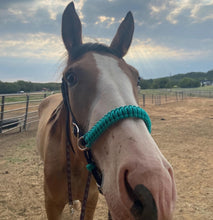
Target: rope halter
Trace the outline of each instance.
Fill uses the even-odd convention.
[[[97,139],[111,126],[121,120],[129,118],[135,118],[142,119],[145,123],[149,132],[151,133],[151,121],[146,111],[139,107],[138,106],[128,105],[129,106],[125,106],[119,107],[109,112],[102,118],[85,134],[78,139],[78,146],[81,151],[85,151],[89,150]],[[96,166],[93,164],[88,164],[86,168],[90,171]]]

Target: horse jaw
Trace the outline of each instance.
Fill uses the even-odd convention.
[[[113,126],[98,139],[92,148],[93,153],[99,167],[102,171],[104,176],[103,181],[103,191],[110,210],[112,215],[113,219],[146,219],[146,214],[151,217],[156,205],[157,209],[156,215],[159,220],[171,219],[175,204],[176,196],[176,191],[173,174],[171,166],[162,154],[155,143],[142,120],[126,119]],[[91,117],[89,127],[90,128],[108,112],[117,107],[127,105],[137,105],[131,80],[127,74],[128,69],[121,69],[122,62],[111,56],[106,56],[94,53],[93,54],[99,74],[97,84],[98,94],[91,108]],[[141,196],[137,189],[142,186],[151,194],[150,201],[154,200],[154,204],[144,204],[145,196],[142,191]],[[135,198],[139,198],[141,206],[152,207],[150,212],[147,207],[144,211],[138,210],[134,211]],[[136,213],[141,211],[141,215]]]

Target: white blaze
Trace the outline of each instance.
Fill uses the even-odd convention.
[[[93,104],[94,109],[95,113],[90,116],[92,116],[91,121],[94,123],[102,117],[108,112],[117,107],[128,105],[137,105],[137,103],[134,95],[133,88],[131,82],[129,78],[126,74],[120,67],[117,60],[112,57],[102,55],[95,53],[93,55],[95,59],[97,67],[99,71],[98,79],[97,84],[97,96]],[[99,114],[97,118],[92,118],[95,114]]]

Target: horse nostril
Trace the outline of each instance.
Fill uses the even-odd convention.
[[[135,200],[133,205],[130,211],[132,211],[131,212],[135,218],[135,220],[143,219],[146,220],[157,220],[157,209],[155,201],[151,193],[144,185],[141,184],[136,186],[133,192],[135,196],[137,199]]]
[[[128,172],[127,170],[125,173],[125,184],[126,188],[129,198],[133,201],[133,205],[130,210],[135,220],[142,220],[140,219],[149,220],[157,220],[157,209],[155,201],[150,191],[143,185],[142,184],[136,185],[135,189],[133,190],[127,180],[127,176]]]

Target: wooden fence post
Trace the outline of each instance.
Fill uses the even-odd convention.
[[[154,102],[154,95],[152,93],[152,105]]]
[[[157,98],[158,98],[156,94],[155,99],[155,105],[157,105]]]
[[[0,133],[2,133],[2,127],[4,115],[4,106],[5,100],[5,96],[2,96],[1,107],[1,112],[0,125]]]
[[[143,94],[143,107],[145,107],[145,94]]]
[[[165,101],[167,104],[167,94],[165,94]]]
[[[176,100],[178,103],[178,92],[174,92],[176,93]]]
[[[29,101],[29,95],[25,96],[27,97],[26,104],[25,118],[24,123],[23,129],[26,130],[27,120],[28,113]]]
[[[155,98],[155,105],[161,105],[161,95],[156,95]]]

